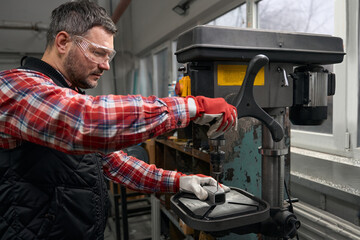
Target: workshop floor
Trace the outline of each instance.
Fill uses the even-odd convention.
[[[145,216],[130,218],[129,221],[129,239],[132,240],[137,240],[149,238],[151,237],[151,222],[150,215],[145,215]],[[116,229],[114,220],[111,218],[109,218],[107,226],[105,230],[104,237],[105,240],[116,240]],[[123,237],[120,238],[123,240]],[[122,233],[122,228],[121,231]]]
[[[115,225],[112,223],[109,222],[112,221],[113,223],[113,221],[109,219],[108,222],[108,223],[105,230],[104,236],[104,240],[116,240],[116,234]]]
[[[141,216],[132,217],[128,219],[129,227],[129,240],[134,240],[149,239],[151,236],[151,216],[150,214],[146,214]],[[116,229],[115,220],[113,216],[109,217],[107,225],[105,230],[104,237],[105,240],[116,240]],[[123,230],[121,225],[121,233],[123,233]],[[124,240],[123,236],[120,240]]]

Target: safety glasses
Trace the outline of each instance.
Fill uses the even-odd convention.
[[[91,61],[98,64],[102,64],[106,62],[106,61],[110,62],[114,57],[116,53],[117,52],[113,49],[108,48],[94,43],[90,41],[83,37],[76,35],[72,37],[75,43],[87,58]]]

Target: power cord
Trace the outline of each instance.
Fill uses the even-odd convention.
[[[292,203],[293,201],[290,197],[290,196],[287,186],[285,179],[284,181],[284,185],[287,196],[288,197],[288,201],[286,201],[290,204],[289,209],[289,211],[294,214],[293,204]],[[299,237],[297,232],[296,235],[296,239],[299,240]]]

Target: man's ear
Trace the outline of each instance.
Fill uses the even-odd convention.
[[[70,35],[66,32],[65,31],[61,31],[56,35],[54,44],[60,54],[62,53],[62,54],[67,52],[67,48],[69,48],[71,40],[71,39]]]

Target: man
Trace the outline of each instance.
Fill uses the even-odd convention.
[[[116,28],[104,9],[89,1],[76,1],[63,4],[53,11],[49,30],[47,36],[47,45],[42,59],[25,58],[20,68],[0,72],[0,229],[1,239],[102,239],[107,215],[107,191],[103,178],[103,174],[111,180],[123,184],[132,189],[145,192],[176,192],[180,190],[194,193],[199,199],[207,199],[207,194],[201,186],[205,184],[216,185],[216,181],[211,177],[187,176],[177,172],[160,169],[125,154],[121,149],[164,133],[170,130],[187,126],[190,118],[200,124],[207,124],[215,119],[216,123],[210,127],[209,135],[218,135],[236,126],[236,109],[221,99],[212,99],[201,97],[175,98],[163,98],[135,96],[85,96],[81,89],[94,88],[104,71],[111,69],[109,63],[114,56],[113,37],[116,32]]]

